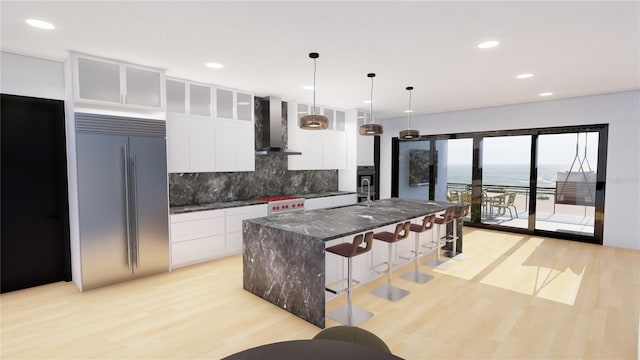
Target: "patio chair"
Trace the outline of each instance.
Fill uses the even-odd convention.
[[[511,210],[511,207],[513,207],[515,213],[517,218],[518,218],[518,213],[516,208],[514,204],[516,195],[516,193],[508,193],[510,194],[505,194],[506,199],[507,200],[502,202],[493,204],[494,209],[495,208],[502,209],[503,213],[505,213],[505,209],[509,211],[511,219],[513,219],[513,214]]]
[[[460,201],[460,197],[458,192],[456,191],[450,191],[448,198],[448,202],[455,203],[459,203]]]

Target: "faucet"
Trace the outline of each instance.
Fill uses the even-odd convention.
[[[366,183],[367,187],[367,197],[366,206],[369,207],[370,207],[370,183],[369,179],[365,178],[364,177],[361,181],[361,188],[363,188],[365,183]]]

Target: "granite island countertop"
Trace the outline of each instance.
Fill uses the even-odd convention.
[[[419,201],[394,198],[372,201],[370,207],[361,204],[343,207],[284,213],[245,221],[253,224],[271,227],[320,239],[326,241],[354,234],[419,217],[424,215],[442,211],[456,205],[447,202]]]

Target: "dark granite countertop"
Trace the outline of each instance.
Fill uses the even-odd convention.
[[[177,214],[193,212],[201,211],[222,209],[229,208],[246,206],[264,204],[268,203],[264,201],[252,200],[245,200],[243,201],[219,202],[215,203],[174,207],[170,207],[170,214]]]
[[[177,214],[201,211],[222,209],[229,208],[246,206],[262,204],[266,204],[268,202],[256,200],[243,200],[239,201],[221,202],[205,204],[174,207],[170,207],[170,214]],[[296,195],[296,196],[307,199],[352,194],[356,192],[338,191],[328,192],[300,195]]]
[[[303,198],[308,199],[324,197],[338,196],[341,195],[355,194],[355,192],[343,191],[335,191],[333,192],[326,192],[309,194],[301,195],[295,195]]]
[[[456,205],[451,203],[427,201],[420,201],[393,198],[371,202],[371,208],[363,205],[357,205],[335,208],[285,213],[244,221],[253,224],[271,227],[320,239],[326,241],[358,233],[445,210],[445,209]]]

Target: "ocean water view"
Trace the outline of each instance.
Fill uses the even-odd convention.
[[[483,167],[483,184],[488,185],[519,186],[529,186],[529,164],[485,164]],[[571,164],[541,164],[538,168],[538,187],[542,187],[555,188],[557,173],[569,170]],[[471,184],[472,173],[471,172],[471,164],[449,164],[447,168],[447,181],[450,183],[460,183]],[[577,166],[574,165],[573,172],[577,171]]]

